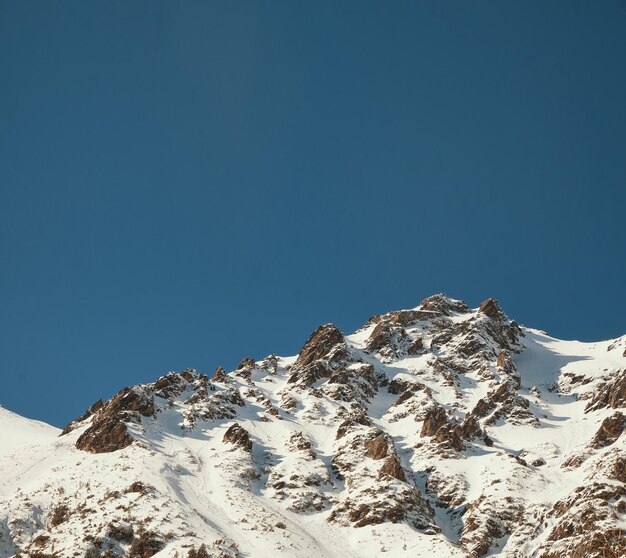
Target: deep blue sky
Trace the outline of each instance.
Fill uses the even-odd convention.
[[[194,367],[211,374],[217,365],[232,367],[245,355],[294,354],[317,324],[331,321],[350,331],[372,314],[414,305],[428,295],[442,290],[473,305],[495,295],[511,317],[560,337],[593,340],[626,333],[626,2],[266,2],[81,2],[0,2],[0,404],[26,415],[61,425],[83,412],[92,402],[130,384],[152,380],[168,370]]]

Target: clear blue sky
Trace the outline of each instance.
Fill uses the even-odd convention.
[[[626,2],[465,2],[122,2],[0,1],[0,405],[60,426],[81,413],[94,401],[133,383],[150,381],[169,370],[193,367],[210,374],[218,364],[232,368],[244,355],[294,354],[317,324],[333,321],[349,332],[372,314],[415,305],[424,297],[442,290],[473,305],[494,295],[512,318],[560,337],[592,340],[626,333]]]

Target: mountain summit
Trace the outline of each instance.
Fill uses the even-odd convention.
[[[485,557],[626,557],[626,415],[626,337],[594,343],[563,341],[511,321],[494,298],[474,308],[440,293],[424,300],[415,308],[374,316],[350,336],[329,323],[315,330],[295,357],[270,356],[258,361],[245,357],[233,372],[218,368],[211,377],[190,369],[160,377],[153,383],[125,388],[108,401],[98,401],[61,431],[0,409],[0,558],[90,558],[321,557]]]

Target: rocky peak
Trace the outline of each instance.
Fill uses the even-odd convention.
[[[480,304],[479,309],[479,313],[483,314],[493,319],[500,320],[506,316],[497,301],[493,298],[488,298]]]
[[[217,367],[211,379],[212,382],[219,382],[221,383],[227,381],[227,376],[225,370],[220,366],[218,367]]]
[[[296,360],[291,368],[291,375],[288,382],[301,387],[310,387],[313,383],[322,378],[329,378],[335,370],[346,367],[352,360],[343,334],[334,324],[323,324],[309,338],[300,351]]]
[[[124,389],[97,410],[88,416],[91,420],[91,424],[88,429],[84,431],[76,441],[76,448],[93,453],[103,453],[115,451],[126,447],[132,443],[133,439],[128,432],[127,423],[140,420],[140,416],[146,417],[153,416],[155,412],[154,401],[153,397],[141,388],[136,387]],[[64,430],[68,432],[68,427]]]
[[[293,369],[303,369],[315,362],[321,360],[327,360],[333,356],[333,350],[339,345],[344,343],[344,334],[333,324],[325,324],[318,327],[314,333],[309,338],[299,352],[298,357],[293,366]]]
[[[448,317],[454,313],[466,313],[470,312],[470,308],[464,301],[456,300],[443,293],[439,293],[422,300],[419,306],[420,310],[436,314],[437,313]]]

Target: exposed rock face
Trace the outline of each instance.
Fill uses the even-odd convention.
[[[555,504],[548,514],[548,518],[552,519],[554,523],[546,542],[542,546],[539,556],[543,558],[556,558],[563,555],[601,558],[605,556],[624,556],[626,551],[626,531],[616,525],[617,520],[626,510],[626,489],[623,485],[618,486],[595,482],[586,486],[580,486],[571,495]]]
[[[447,316],[457,313],[464,314],[470,312],[470,308],[462,301],[452,299],[443,293],[439,293],[423,300],[420,304],[420,310],[425,313],[437,314],[438,313]]]
[[[235,414],[235,407],[245,405],[237,389],[229,388],[216,389],[214,385],[208,381],[208,377],[188,368],[179,373],[169,373],[150,385],[124,389],[105,403],[98,401],[81,417],[66,426],[61,434],[67,434],[89,424],[76,441],[76,448],[92,453],[106,453],[121,450],[132,444],[135,439],[129,430],[128,425],[142,425],[142,418],[155,418],[160,410],[157,400],[162,401],[164,405],[186,392],[191,394],[186,398],[183,413],[185,420],[184,426],[192,426],[198,420],[213,420],[219,418],[232,418]]]
[[[323,391],[330,397],[338,401],[357,402],[364,404],[370,401],[378,391],[378,385],[374,368],[371,364],[361,363],[349,364],[346,368],[340,368],[336,370],[330,375],[327,385],[324,386]]]
[[[224,435],[223,440],[225,443],[229,443],[241,448],[248,452],[252,452],[252,442],[248,432],[242,427],[236,423],[229,427]]]
[[[479,558],[487,554],[495,541],[506,535],[510,534],[514,525],[518,524],[523,516],[523,507],[510,498],[505,501],[503,506],[498,505],[499,503],[485,496],[481,496],[467,507],[464,517],[464,526],[461,541],[468,551],[471,558]]]
[[[500,320],[504,317],[504,313],[496,300],[492,298],[489,298],[480,304],[479,308],[479,312],[493,319]]]
[[[590,445],[596,449],[612,445],[620,437],[626,426],[626,417],[620,412],[615,412],[612,416],[605,419],[600,428],[592,440]]]
[[[339,438],[332,462],[336,475],[345,480],[349,490],[348,496],[334,507],[327,521],[342,524],[353,524],[356,528],[388,522],[397,523],[406,521],[418,529],[436,529],[432,517],[432,511],[423,499],[413,480],[408,479],[400,463],[396,448],[391,440],[370,426],[354,423],[346,435]]]
[[[159,552],[164,546],[162,538],[158,534],[151,532],[143,532],[140,536],[133,541],[129,553],[129,558],[150,558]]]
[[[249,380],[251,376],[256,367],[256,363],[255,360],[249,357],[246,357],[242,359],[233,373],[238,376]]]
[[[365,455],[370,458],[375,460],[382,459],[386,457],[388,453],[388,444],[387,437],[382,433],[381,433],[372,438],[366,441],[364,445],[366,450]]]
[[[334,370],[346,366],[350,360],[342,331],[332,324],[326,324],[319,327],[311,336],[304,345],[291,369],[291,375],[288,382],[303,387],[309,387],[319,379],[330,377]]]
[[[402,467],[399,462],[397,455],[393,454],[386,459],[383,465],[379,471],[379,478],[387,476],[398,480],[406,483],[406,476],[404,471]]]
[[[221,366],[216,369],[212,378],[211,379],[212,382],[218,382],[222,383],[227,381],[227,377],[226,373],[222,367]]]
[[[626,370],[620,370],[615,374],[613,379],[603,384],[600,388],[594,395],[587,405],[585,411],[588,412],[608,407],[613,408],[619,408],[626,407]]]
[[[153,398],[136,389],[126,388],[95,412],[91,425],[78,439],[76,443],[76,448],[93,453],[101,453],[110,452],[125,448],[132,443],[133,439],[128,433],[126,421],[136,419],[141,416],[148,417],[153,416],[155,411]]]
[[[626,456],[620,456],[617,456],[611,466],[609,477],[612,479],[617,480],[625,484],[626,484]]]
[[[311,336],[304,345],[299,354],[298,358],[294,364],[293,369],[303,369],[316,361],[325,359],[334,354],[333,352],[336,346],[344,342],[344,337],[341,331],[333,324],[326,324],[319,327]]]
[[[422,436],[435,436],[441,427],[448,425],[448,418],[447,414],[443,408],[437,405],[429,410],[425,416],[420,434]]]

